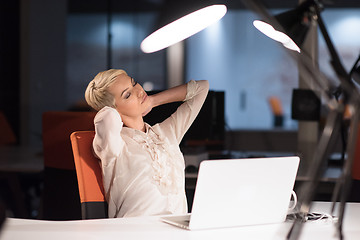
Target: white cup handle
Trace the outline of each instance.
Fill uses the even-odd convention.
[[[296,191],[292,191],[292,196],[294,200],[292,206],[289,207],[288,211],[290,211],[294,210],[297,204],[297,196],[295,192]]]

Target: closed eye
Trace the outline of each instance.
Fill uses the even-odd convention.
[[[124,98],[127,99],[131,96],[131,92],[128,87],[127,90],[126,88],[124,92],[125,94]],[[134,87],[139,83],[133,79],[135,78],[131,78],[131,82],[133,88]]]
[[[130,91],[129,93],[128,91],[125,95],[125,99],[128,99],[131,95]]]

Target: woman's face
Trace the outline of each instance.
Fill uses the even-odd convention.
[[[115,80],[113,84],[109,88],[109,92],[113,95],[115,100],[116,108],[123,120],[128,118],[135,119],[142,116],[144,112],[146,112],[150,105],[146,93],[143,89],[141,85],[137,83],[134,79],[129,76],[125,74],[120,74]]]

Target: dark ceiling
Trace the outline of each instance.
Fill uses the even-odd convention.
[[[68,0],[68,7],[70,14],[75,12],[80,13],[105,12],[108,10],[108,6],[110,6],[113,12],[136,12],[157,11],[161,8],[162,4],[164,4],[166,0]],[[322,2],[326,8],[360,8],[360,0],[320,0],[321,4]],[[298,4],[299,0],[262,0],[264,5],[269,8],[290,8],[294,7]],[[241,0],[225,0],[216,2],[221,2],[227,5],[228,9],[243,9],[244,7]],[[183,3],[188,0],[169,0],[173,3],[177,1]]]

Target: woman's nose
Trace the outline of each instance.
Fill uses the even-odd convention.
[[[142,98],[141,97],[143,96],[144,92],[143,93],[142,89],[138,89],[138,97]]]

